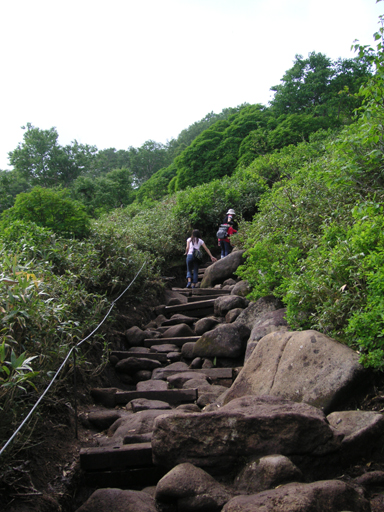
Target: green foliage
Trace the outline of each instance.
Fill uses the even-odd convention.
[[[55,128],[44,130],[34,127],[31,123],[27,123],[26,130],[23,137],[24,141],[18,145],[14,151],[9,153],[9,159],[11,164],[18,173],[22,176],[33,186],[56,187],[60,185],[67,186],[80,174],[85,163],[91,159],[96,151],[95,147],[84,146],[79,144],[75,141],[72,146],[63,147],[58,144],[58,134]]]
[[[125,168],[114,169],[102,176],[93,178],[82,176],[76,179],[71,190],[71,194],[73,198],[81,202],[89,215],[96,217],[113,209],[126,206],[132,202],[135,197],[135,193],[133,189],[133,177],[131,171]]]
[[[1,220],[0,229],[6,229],[10,222],[17,220],[22,220],[28,222],[33,222],[42,227],[46,227],[57,233],[81,237],[88,233],[90,224],[88,215],[85,213],[83,205],[75,201],[68,198],[68,192],[65,190],[55,190],[36,187],[27,193],[22,193],[17,196],[13,207],[3,212],[0,218]]]

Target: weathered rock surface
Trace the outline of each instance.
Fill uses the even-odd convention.
[[[251,302],[248,306],[239,316],[236,321],[237,324],[244,324],[252,331],[253,327],[260,317],[262,315],[268,312],[277,310],[283,308],[283,304],[280,300],[273,296],[267,296],[257,300],[256,302]]]
[[[234,322],[244,309],[242,308],[236,308],[229,311],[228,312],[225,316],[225,319],[226,323],[230,323]]]
[[[181,389],[186,381],[193,379],[198,379],[207,381],[207,376],[203,373],[194,372],[190,372],[186,371],[187,372],[182,372],[177,374],[173,374],[173,375],[167,377],[167,380],[170,386],[176,388]]]
[[[259,340],[268,334],[275,331],[284,332],[288,331],[288,324],[285,318],[286,310],[287,309],[284,308],[272,311],[268,311],[260,315],[254,324],[249,338],[247,344],[245,357],[245,361],[248,360]]]
[[[155,380],[151,379],[151,380],[139,382],[137,383],[136,388],[137,391],[159,391],[168,389],[168,383],[163,380]]]
[[[131,357],[124,359],[120,360],[116,365],[116,370],[120,372],[128,373],[130,374],[138,372],[142,370],[146,370],[151,371],[157,368],[161,368],[161,363],[158,361],[152,359],[148,359],[144,357]]]
[[[94,427],[100,431],[107,429],[116,421],[120,418],[121,414],[119,411],[111,410],[100,410],[98,411],[90,412],[87,417],[88,422]]]
[[[206,317],[197,321],[195,325],[195,333],[200,336],[206,332],[213,329],[215,327],[220,323],[218,319],[214,317]]]
[[[244,297],[250,293],[251,289],[248,283],[248,281],[244,280],[237,282],[231,292],[232,293],[230,294],[237,295]]]
[[[141,345],[146,336],[145,332],[137,326],[133,326],[125,332],[125,336],[127,341],[129,345],[133,347],[137,347]]]
[[[214,312],[215,316],[220,316],[224,317],[229,311],[238,308],[245,308],[249,305],[249,301],[243,297],[238,296],[234,295],[226,295],[228,296],[223,296],[216,299],[214,303]]]
[[[105,489],[97,489],[91,496],[81,507],[77,509],[77,512],[158,512],[156,506],[155,501],[148,493],[137,491],[116,489],[112,488]]]
[[[155,369],[152,373],[152,379],[157,380],[166,380],[168,375],[169,375],[169,370],[180,372],[188,371],[189,367],[186,363],[179,361],[181,362],[176,362],[169,365],[165,368],[161,368]]]
[[[185,512],[213,512],[220,511],[224,504],[228,502],[232,497],[225,487],[219,483],[210,475],[203,470],[194,466],[189,463],[184,463],[175,467],[158,482],[156,489],[155,497],[156,501],[168,503],[173,503],[177,506],[177,510]]]
[[[213,287],[215,284],[224,282],[226,278],[227,279],[232,277],[239,266],[244,262],[243,255],[245,251],[241,250],[242,251],[234,251],[224,258],[220,259],[206,269],[204,276],[199,287],[204,288]]]
[[[172,290],[165,290],[164,295],[165,301],[165,305],[171,305],[173,304],[170,304],[171,300],[174,305],[176,299],[178,304],[185,304],[189,301],[188,300],[186,296],[176,291]]]
[[[372,411],[351,411],[339,411],[329,414],[327,418],[331,426],[344,435],[341,447],[344,459],[349,460],[360,456],[366,459],[374,458],[384,460],[384,454],[381,453],[383,444],[384,434],[384,414]]]
[[[160,336],[164,338],[181,337],[187,337],[194,336],[194,332],[193,331],[187,324],[183,323],[175,325],[174,325],[170,327]]]
[[[308,484],[300,483],[293,483],[285,485],[275,489],[248,496],[238,496],[229,501],[223,508],[221,512],[253,512],[257,511],[268,512],[292,512],[339,511],[370,512],[370,506],[368,501],[354,488],[344,482],[333,480],[325,480]]]
[[[195,344],[193,348],[193,357],[213,358],[215,357],[236,358],[243,356],[245,352],[246,342],[251,331],[244,325],[236,325],[236,323],[230,324],[221,324],[214,329],[203,334]]]
[[[359,357],[353,350],[314,330],[298,332],[274,332],[262,338],[257,345],[230,389],[222,397],[222,403],[227,403],[236,398],[247,395],[266,395],[277,396],[300,402],[304,402],[329,412],[336,407],[352,387],[361,385],[364,374],[364,368],[358,363]]]
[[[172,407],[166,402],[159,400],[151,400],[143,398],[138,398],[140,399],[135,399],[131,400],[127,407],[128,410],[128,407],[135,413],[140,411],[157,409],[155,410],[168,410]]]
[[[185,315],[181,314],[174,314],[170,319],[166,320],[163,321],[162,325],[165,326],[169,326],[181,324],[183,323],[191,326],[192,324],[198,320],[198,318],[193,317],[189,317]]]
[[[200,467],[213,468],[217,471],[222,472],[247,457],[261,457],[274,454],[290,455],[290,454],[315,456],[327,454],[339,449],[340,440],[320,410],[303,403],[298,403],[274,397],[261,397],[247,396],[230,402],[229,404],[212,412],[188,415],[180,414],[159,418],[155,421],[152,442],[153,456],[155,463],[171,468],[180,463],[189,462]]]
[[[303,476],[300,470],[286,457],[282,455],[270,455],[265,457],[254,459],[248,462],[236,478],[234,482],[235,488],[243,494],[253,494],[291,482],[298,482],[303,480]]]

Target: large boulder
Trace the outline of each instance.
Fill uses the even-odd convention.
[[[173,290],[165,290],[164,295],[165,301],[165,305],[169,306],[170,305],[181,304],[185,304],[188,302],[188,298],[185,295]]]
[[[256,511],[271,512],[288,512],[341,511],[370,512],[371,510],[369,503],[363,496],[363,492],[358,490],[344,482],[336,480],[327,480],[308,484],[302,483],[293,483],[285,485],[275,489],[247,496],[238,496],[232,499],[223,507],[222,512],[252,512]]]
[[[277,396],[299,402],[303,402],[317,407],[328,413],[335,409],[338,403],[348,397],[351,390],[362,385],[366,371],[359,362],[359,356],[353,350],[314,330],[298,332],[272,332],[260,340],[230,389],[221,398],[222,403],[227,403],[234,399],[248,395],[264,395]]]
[[[197,340],[193,348],[193,357],[213,358],[217,357],[224,358],[238,358],[244,355],[246,346],[246,342],[250,333],[249,329],[243,325],[236,326],[234,322],[231,324],[222,324],[218,326],[213,330],[205,333]]]
[[[225,406],[212,411],[195,414],[177,414],[166,417],[159,417],[155,420],[152,441],[153,458],[155,463],[170,468],[187,461],[195,465],[220,473],[226,473],[245,459],[252,457],[261,457],[274,454],[291,455],[323,456],[339,449],[340,440],[320,410],[303,403],[298,403],[274,397],[257,397],[249,396],[234,400]]]
[[[241,250],[242,251],[234,251],[224,258],[220,259],[206,269],[205,273],[200,285],[200,288],[209,288],[219,283],[223,283],[227,279],[233,276],[235,272],[240,265],[244,263],[243,255],[245,251]]]
[[[157,512],[156,504],[154,498],[147,493],[139,491],[125,490],[111,488],[97,489],[81,507],[77,509],[77,512]]]
[[[232,497],[225,487],[216,481],[213,477],[203,470],[189,463],[184,463],[175,467],[162,478],[158,483],[156,488],[155,497],[156,501],[176,505],[177,509],[184,512],[215,512],[220,511],[224,504],[228,502]]]

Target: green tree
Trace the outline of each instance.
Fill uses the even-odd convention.
[[[39,226],[48,228],[55,232],[64,235],[81,237],[88,233],[90,225],[90,220],[82,204],[76,201],[69,199],[67,190],[54,190],[36,186],[29,193],[22,193],[17,196],[13,207],[4,211],[1,215],[0,220],[2,225],[6,226],[11,222],[15,220],[20,220],[28,222],[33,222]]]
[[[93,158],[96,151],[95,147],[81,145],[76,141],[69,146],[63,147],[58,144],[58,133],[54,127],[47,130],[42,130],[33,126],[31,123],[27,123],[23,137],[23,142],[18,144],[18,147],[13,151],[9,153],[9,160],[14,169],[33,186],[37,185],[45,187],[68,186],[80,175]]]

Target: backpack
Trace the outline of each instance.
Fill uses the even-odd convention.
[[[229,228],[229,224],[221,224],[218,231],[217,231],[216,235],[218,239],[222,239],[227,238],[228,228]]]
[[[200,263],[201,261],[202,263],[203,257],[202,252],[199,250],[201,249],[193,248],[193,256],[194,260],[195,260]]]

